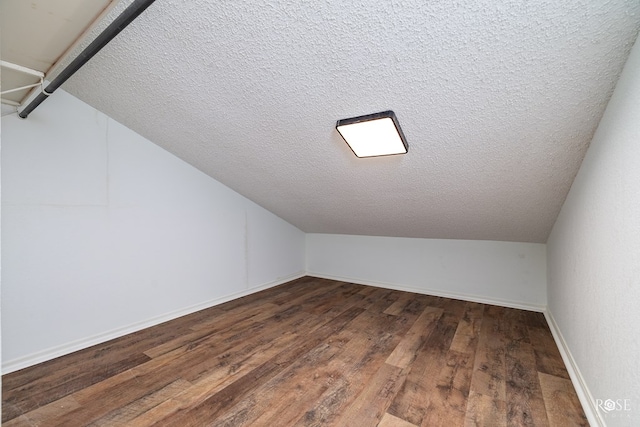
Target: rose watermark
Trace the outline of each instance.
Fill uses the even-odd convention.
[[[600,411],[605,415],[621,415],[627,413],[631,411],[631,399],[596,399],[596,405],[599,411]]]

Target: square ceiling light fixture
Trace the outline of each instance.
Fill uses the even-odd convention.
[[[338,120],[336,127],[337,130],[356,156],[360,158],[401,154],[406,154],[408,151],[408,145],[401,129],[398,121],[393,111],[382,112],[353,118]]]

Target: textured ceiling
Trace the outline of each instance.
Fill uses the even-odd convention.
[[[186,1],[158,0],[66,84],[63,88],[306,232],[337,233],[415,237],[545,242],[575,175],[640,27],[640,3],[636,0],[426,2],[422,0],[371,1],[290,1],[282,0]],[[336,120],[390,109],[396,112],[410,146],[407,156],[357,159],[334,129]]]

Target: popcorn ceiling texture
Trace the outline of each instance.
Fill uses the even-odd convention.
[[[421,0],[379,2],[330,0],[296,3],[284,0],[184,1],[158,0],[64,85],[64,89],[306,232],[536,242],[546,241],[640,27],[640,4],[637,0],[425,2]],[[394,109],[409,142],[409,155],[368,159],[356,159],[334,128],[336,120],[386,110]]]

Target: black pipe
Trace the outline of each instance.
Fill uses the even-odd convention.
[[[135,0],[99,35],[63,70],[50,83],[46,88],[23,109],[19,112],[18,116],[24,119],[51,94],[57,89],[116,36],[148,7],[156,0]]]

